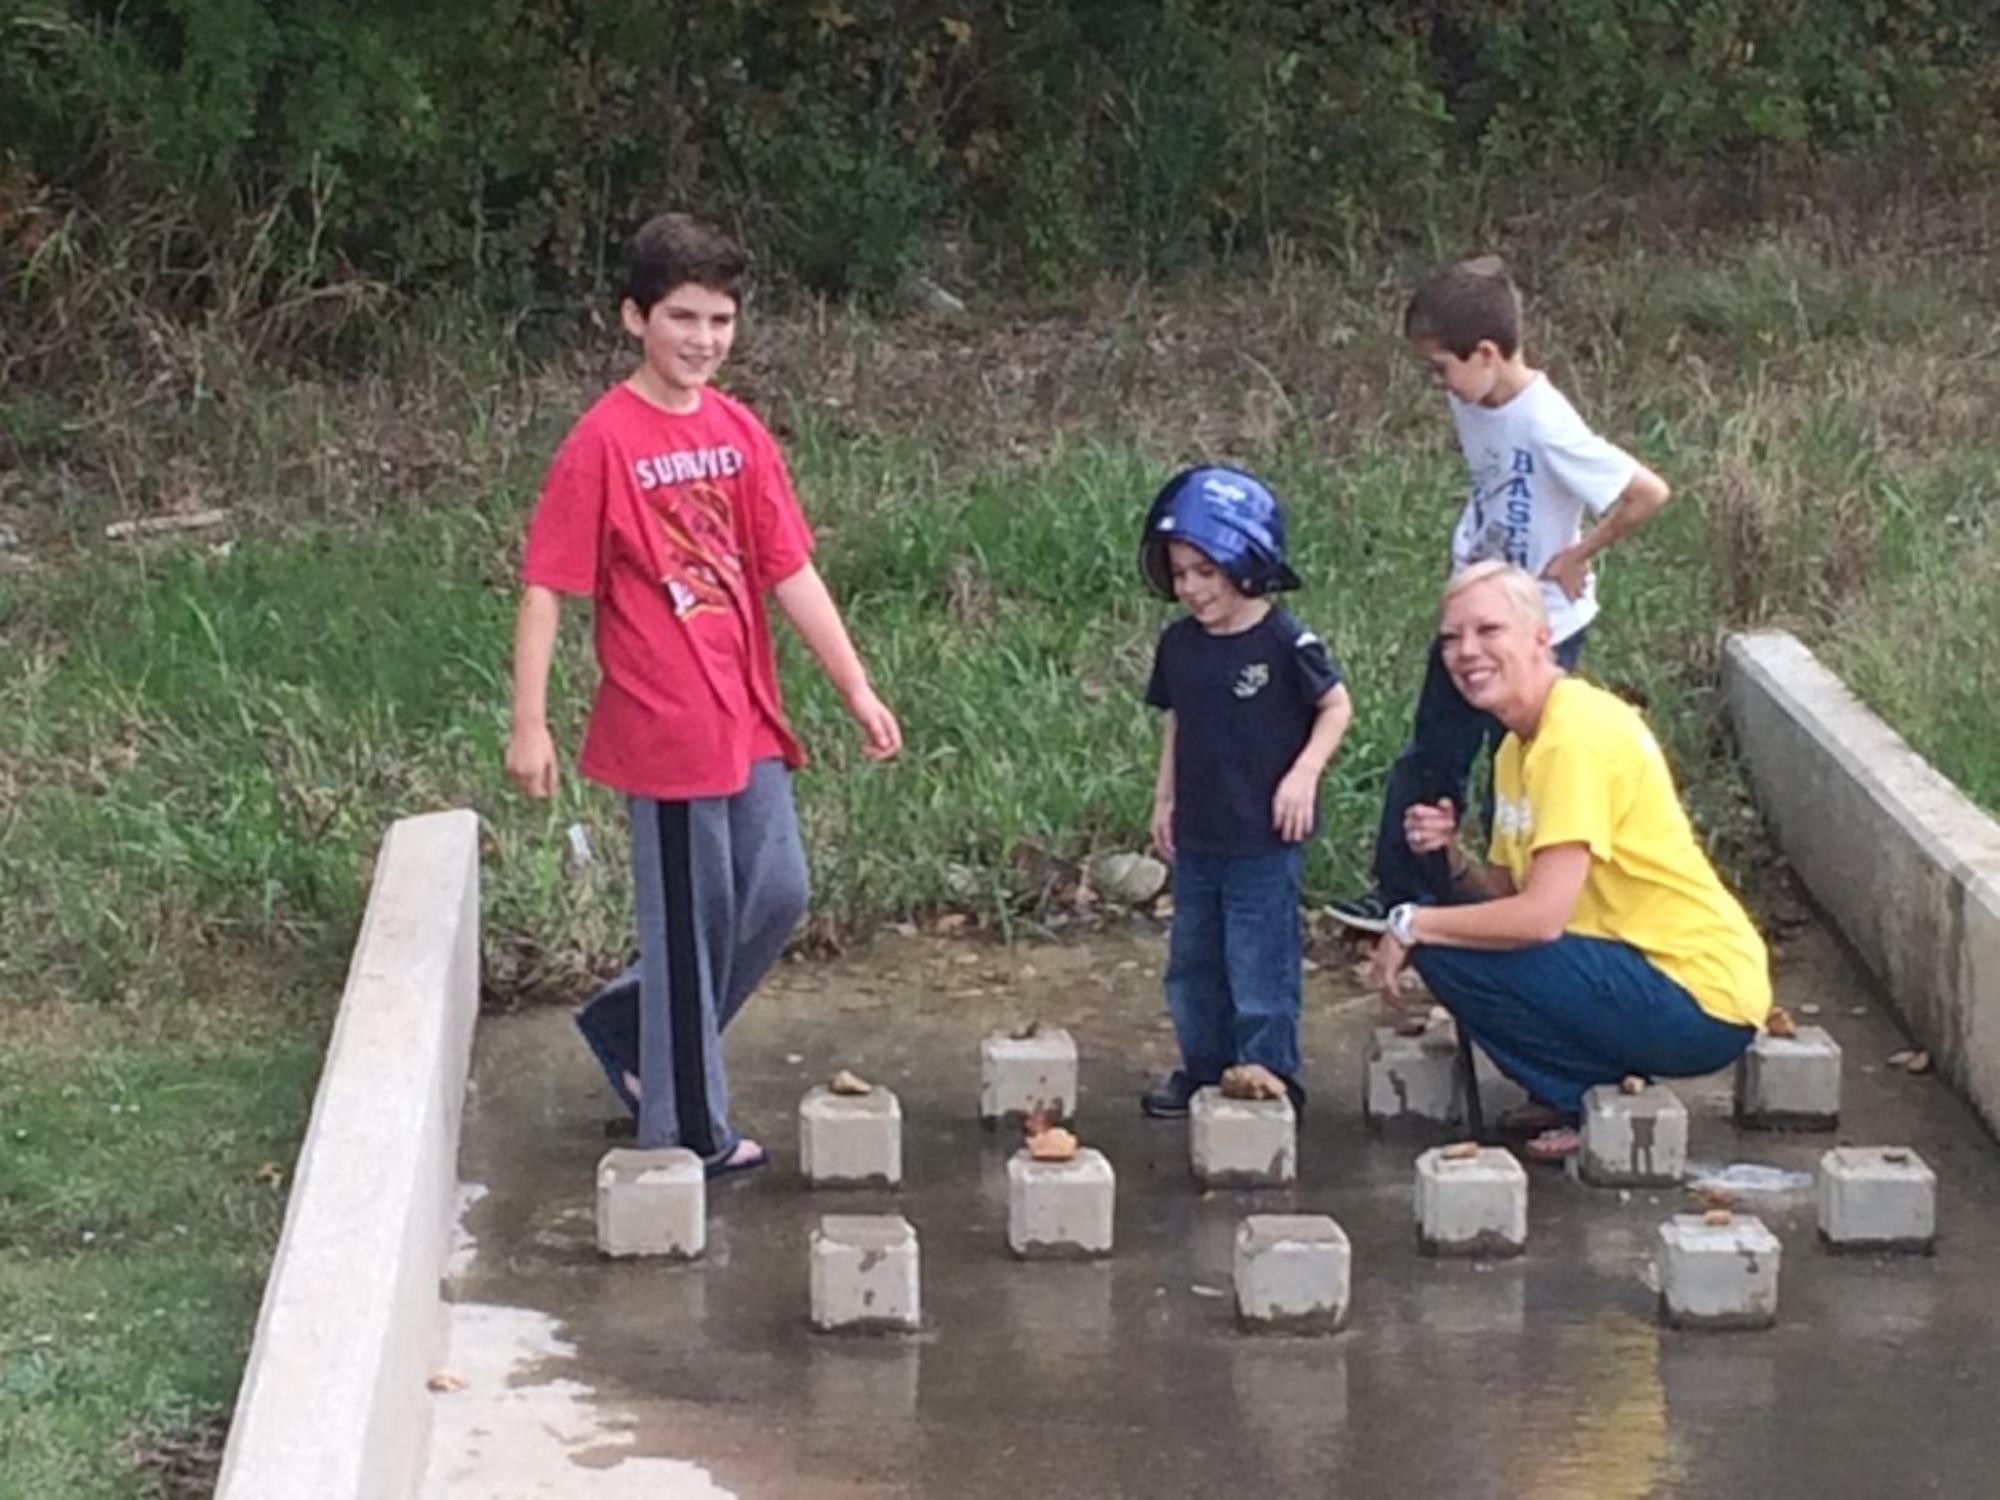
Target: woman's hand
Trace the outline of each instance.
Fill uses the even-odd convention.
[[[1427,854],[1450,848],[1456,835],[1456,810],[1450,799],[1444,799],[1432,804],[1416,803],[1407,808],[1404,815],[1404,832],[1409,847],[1416,853]]]

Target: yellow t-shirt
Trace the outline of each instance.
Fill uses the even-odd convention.
[[[1694,835],[1659,744],[1638,712],[1612,694],[1582,681],[1564,678],[1551,690],[1532,742],[1508,733],[1495,756],[1495,813],[1490,858],[1524,888],[1532,855],[1539,849],[1580,842],[1591,854],[1590,869],[1566,931],[1627,943],[1692,995],[1704,1012],[1722,1021],[1761,1027],[1772,1002],[1767,949],[1743,908],[1722,883]]]

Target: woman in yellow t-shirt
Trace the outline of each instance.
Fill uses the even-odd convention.
[[[1555,1160],[1578,1149],[1576,1125],[1584,1091],[1631,1075],[1676,1077],[1709,1073],[1733,1064],[1763,1024],[1771,1006],[1768,953],[1747,914],[1714,871],[1693,832],[1658,744],[1636,710],[1602,689],[1566,676],[1555,663],[1538,585],[1531,575],[1506,563],[1483,562],[1461,572],[1448,584],[1439,621],[1445,667],[1465,700],[1497,717],[1508,732],[1495,758],[1493,830],[1486,865],[1472,866],[1456,843],[1456,810],[1447,803],[1417,805],[1405,815],[1405,833],[1416,852],[1447,851],[1461,903],[1396,907],[1372,965],[1376,985],[1394,1002],[1401,969],[1410,962],[1461,1027],[1532,1098],[1530,1155]]]

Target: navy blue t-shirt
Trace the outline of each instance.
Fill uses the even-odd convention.
[[[1286,846],[1272,827],[1272,802],[1278,784],[1309,738],[1320,699],[1342,679],[1319,639],[1275,606],[1257,626],[1235,635],[1211,635],[1189,616],[1168,624],[1159,637],[1146,701],[1176,714],[1174,839],[1177,848],[1194,854],[1234,857],[1276,853]]]

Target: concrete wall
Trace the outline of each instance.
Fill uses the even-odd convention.
[[[1862,704],[1792,636],[1776,632],[1733,636],[1725,651],[1725,689],[1741,752],[1762,809],[1795,873],[1868,965],[1914,1035],[1995,1132],[2000,1132],[2000,825],[1983,813]]]
[[[439,1289],[450,1241],[460,1117],[478,998],[478,822],[468,810],[400,820],[385,839],[295,1178],[280,1245],[270,1274],[217,1491],[219,1500],[387,1500],[414,1492],[428,1439],[427,1380],[443,1337]]]

